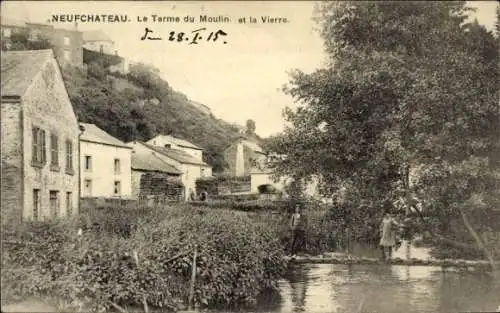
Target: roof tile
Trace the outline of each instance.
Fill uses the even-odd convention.
[[[93,124],[83,123],[79,124],[85,128],[83,133],[80,138],[82,141],[86,141],[105,144],[120,147],[128,148],[132,148],[123,142],[104,131]]]

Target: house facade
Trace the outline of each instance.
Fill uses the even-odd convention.
[[[65,87],[58,64],[52,50],[37,50],[35,51],[14,51],[1,53],[1,157],[1,205],[2,223],[16,223],[26,220],[43,220],[77,214],[79,206],[79,171],[79,152],[78,143],[80,131],[76,117]]]
[[[137,141],[130,144],[133,146],[135,153],[152,153],[159,158],[168,164],[179,170],[182,172],[181,179],[185,189],[184,199],[187,199],[191,191],[196,192],[196,179],[203,177],[208,177],[212,175],[212,168],[207,164],[193,157],[193,156],[182,150],[157,146],[151,145],[147,143]]]
[[[115,198],[128,199],[132,198],[131,152],[132,148],[93,124],[80,123],[83,132],[80,138],[80,173],[81,185],[80,196],[83,198]]]
[[[228,165],[227,174],[231,176],[245,176],[249,175],[253,172],[257,172],[255,169],[262,168],[267,157],[260,145],[254,141],[248,139],[244,136],[241,136],[224,151],[224,158]]]
[[[168,135],[158,135],[146,142],[147,143],[154,146],[163,147],[171,149],[181,150],[189,154],[199,162],[203,162],[203,153],[204,149],[185,140]]]
[[[55,56],[59,63],[64,66],[68,64],[73,66],[82,67],[83,65],[83,37],[81,32],[76,27],[71,29],[55,28],[54,26],[50,25],[35,23],[30,23],[2,18],[1,24],[2,34],[2,40],[6,40],[8,43],[13,34],[24,32],[29,35],[29,40],[36,40],[40,36],[48,39],[53,46]]]

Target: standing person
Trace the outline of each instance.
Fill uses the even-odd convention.
[[[190,190],[189,197],[190,201],[194,201],[196,200],[195,198],[195,194],[193,190],[191,188]]]
[[[306,218],[301,212],[301,208],[300,204],[295,204],[295,211],[292,215],[290,223],[290,227],[292,232],[291,254],[293,258],[301,249],[305,243],[305,234]]]
[[[392,254],[393,248],[396,244],[396,231],[399,224],[395,220],[390,212],[386,212],[386,213],[380,225],[380,229],[381,237],[379,245],[381,246],[382,250],[382,254],[383,260],[388,261],[392,258]]]

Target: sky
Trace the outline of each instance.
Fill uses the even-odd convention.
[[[11,19],[42,23],[48,23],[53,14],[108,14],[127,15],[130,21],[119,23],[80,22],[77,27],[82,31],[100,29],[113,39],[118,53],[134,62],[149,63],[160,69],[162,75],[173,88],[187,95],[190,99],[207,105],[215,116],[229,122],[244,125],[247,118],[256,121],[256,133],[264,137],[282,131],[284,124],[282,112],[286,106],[294,107],[293,99],[280,90],[289,80],[288,71],[295,69],[311,72],[323,66],[326,57],[320,36],[314,29],[313,14],[314,2],[304,1],[265,1],[239,2],[183,1],[174,2],[104,1],[44,1],[40,2],[16,1],[6,1],[1,4],[1,15]],[[190,45],[189,41],[179,42],[167,40],[171,31],[189,33],[201,27],[206,27],[204,38],[211,32],[223,31],[228,34],[221,41],[213,42],[200,41],[198,45]],[[491,30],[494,24],[496,1],[479,1],[468,3],[478,9],[475,15],[481,23]],[[200,15],[230,17],[230,23],[199,23]],[[181,18],[181,22],[153,22],[152,15]],[[154,32],[149,36],[161,36],[163,40],[140,40],[146,26]],[[264,16],[287,18],[288,23],[261,23]],[[66,28],[74,27],[73,23],[50,22],[56,27]],[[182,20],[188,15],[195,18],[195,23],[186,23]],[[248,23],[249,16],[257,18],[257,23]],[[137,18],[148,17],[148,22],[139,22]],[[246,23],[237,22],[242,17],[246,17]]]

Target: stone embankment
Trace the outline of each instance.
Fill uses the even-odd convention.
[[[291,264],[303,264],[307,263],[312,264],[333,264],[356,265],[378,265],[382,264],[416,266],[431,266],[454,269],[470,270],[472,271],[480,269],[489,269],[490,265],[488,261],[484,260],[472,260],[450,259],[439,260],[435,259],[429,259],[425,260],[413,258],[409,259],[394,258],[389,261],[385,262],[379,259],[375,258],[359,257],[348,255],[341,253],[325,253],[318,256],[308,256],[310,255],[291,257],[286,257]]]

